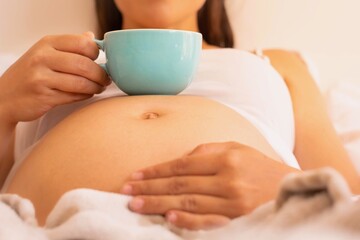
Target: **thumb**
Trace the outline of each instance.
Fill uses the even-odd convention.
[[[206,154],[216,154],[229,149],[233,146],[233,143],[227,142],[223,142],[225,143],[219,142],[221,143],[210,143],[202,144],[198,146],[189,153],[187,155]]]
[[[94,33],[92,31],[88,31],[86,32],[85,32],[81,35],[84,35],[92,39],[96,38],[95,37]]]

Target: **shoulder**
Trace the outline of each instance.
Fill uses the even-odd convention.
[[[311,74],[308,67],[306,63],[302,57],[299,52],[287,50],[279,49],[268,49],[263,51],[263,54],[269,58],[271,64],[278,72],[283,78],[287,84],[295,84],[293,83],[299,84],[299,80],[303,81],[307,80],[308,81],[313,81]]]

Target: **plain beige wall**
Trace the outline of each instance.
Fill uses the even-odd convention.
[[[89,0],[4,0],[0,0],[0,53],[10,53],[21,54],[43,36],[50,34],[79,33],[89,30],[96,30],[96,19],[92,17],[96,14],[95,13],[93,1]]]
[[[237,37],[237,48],[250,49],[257,47],[275,47],[293,49],[308,53],[318,67],[324,87],[330,85],[337,81],[348,80],[360,82],[360,30],[358,26],[360,22],[360,0],[227,0],[228,8]],[[10,1],[0,0],[0,54],[12,53],[21,54],[42,36],[47,34],[78,33],[96,29],[96,23],[94,17],[94,8],[92,0],[14,0]]]
[[[319,71],[323,87],[326,88],[340,81],[345,81],[360,82],[360,30],[359,26],[360,20],[360,0],[248,0],[244,1],[240,0],[230,2],[230,11],[234,18],[234,26],[238,33],[237,46],[241,48],[250,49],[256,47],[274,47],[292,49],[298,50],[307,53],[314,61]]]

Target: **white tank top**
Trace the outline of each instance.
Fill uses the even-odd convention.
[[[286,164],[296,168],[300,168],[293,154],[294,142],[294,119],[292,105],[290,95],[286,85],[281,77],[272,67],[268,62],[259,57],[248,52],[234,49],[212,49],[210,50],[203,50],[197,73],[192,82],[180,95],[191,95],[202,96],[219,102],[231,108],[236,111],[252,123],[261,133]],[[104,92],[92,98],[82,102],[57,107],[50,111],[43,117],[35,121],[27,123],[20,123],[17,128],[15,150],[15,169],[19,165],[26,154],[40,138],[60,121],[72,112],[92,102],[108,97],[125,95],[112,83]],[[99,57],[99,62],[104,62],[104,56]]]

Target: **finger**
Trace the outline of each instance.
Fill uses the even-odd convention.
[[[94,96],[91,94],[81,94],[63,93],[63,97],[61,98],[64,100],[57,105],[62,105],[66,104],[71,103],[82,101],[90,98]]]
[[[241,144],[234,142],[222,142],[218,143],[208,143],[202,144],[198,146],[192,151],[187,155],[204,154],[214,154],[222,152],[233,148],[241,146]]]
[[[95,37],[94,33],[90,31],[86,31],[88,32],[85,32],[81,35],[84,35],[90,38],[90,39],[94,39]]]
[[[211,196],[191,194],[186,195],[160,196],[138,196],[132,199],[129,204],[129,207],[132,211],[143,214],[164,214],[170,210],[179,210],[188,212],[192,213],[203,214],[218,214],[227,216],[231,213],[229,201],[225,199],[217,197]]]
[[[203,155],[185,156],[181,158],[168,162],[160,164],[150,167],[146,168],[132,174],[131,179],[134,180],[152,179],[157,178],[163,178],[175,176],[194,175],[212,175],[217,173],[221,166],[221,159],[219,159],[219,155],[209,154],[205,154]]]
[[[47,100],[43,100],[46,102],[51,106],[53,107],[66,104],[80,101],[91,98],[94,95],[90,94],[79,94],[64,92],[54,89],[50,89],[51,93],[47,94],[49,95],[49,99]]]
[[[149,167],[136,172],[131,176],[132,180],[137,180],[157,178],[186,175],[203,175],[216,174],[219,170],[222,164],[221,155],[225,150],[242,147],[245,146],[235,142],[225,142],[223,143],[214,143],[202,144],[195,148],[192,152],[185,156],[181,158],[168,162]]]
[[[123,188],[122,193],[132,195],[168,195],[191,194],[203,194],[222,197],[224,194],[224,184],[221,184],[221,179],[218,177],[209,177],[197,176],[193,177],[181,176],[179,177],[164,178],[158,179],[148,180],[142,181],[128,182]]]
[[[184,228],[190,230],[209,230],[225,226],[226,224],[230,223],[231,219],[225,216],[212,214],[202,214],[204,215],[195,214],[181,211],[171,210],[173,211],[169,211],[166,215],[166,220],[173,225],[178,227],[179,228]]]
[[[64,92],[78,94],[98,94],[104,91],[105,89],[106,88],[89,80],[83,77],[64,73],[61,73],[53,72],[49,85],[49,87]]]
[[[46,39],[50,42],[51,46],[57,50],[65,52],[69,52],[82,55],[94,60],[98,57],[99,53],[99,50],[96,44],[90,36],[86,34],[81,34],[83,35],[71,35],[51,36],[47,36]]]
[[[90,59],[86,57],[77,54],[60,52],[55,50],[52,55],[50,55],[48,63],[48,67],[55,71],[68,73],[71,74],[81,76],[90,80],[102,86],[106,86],[110,84],[110,80],[108,76],[104,70],[100,66]]]

